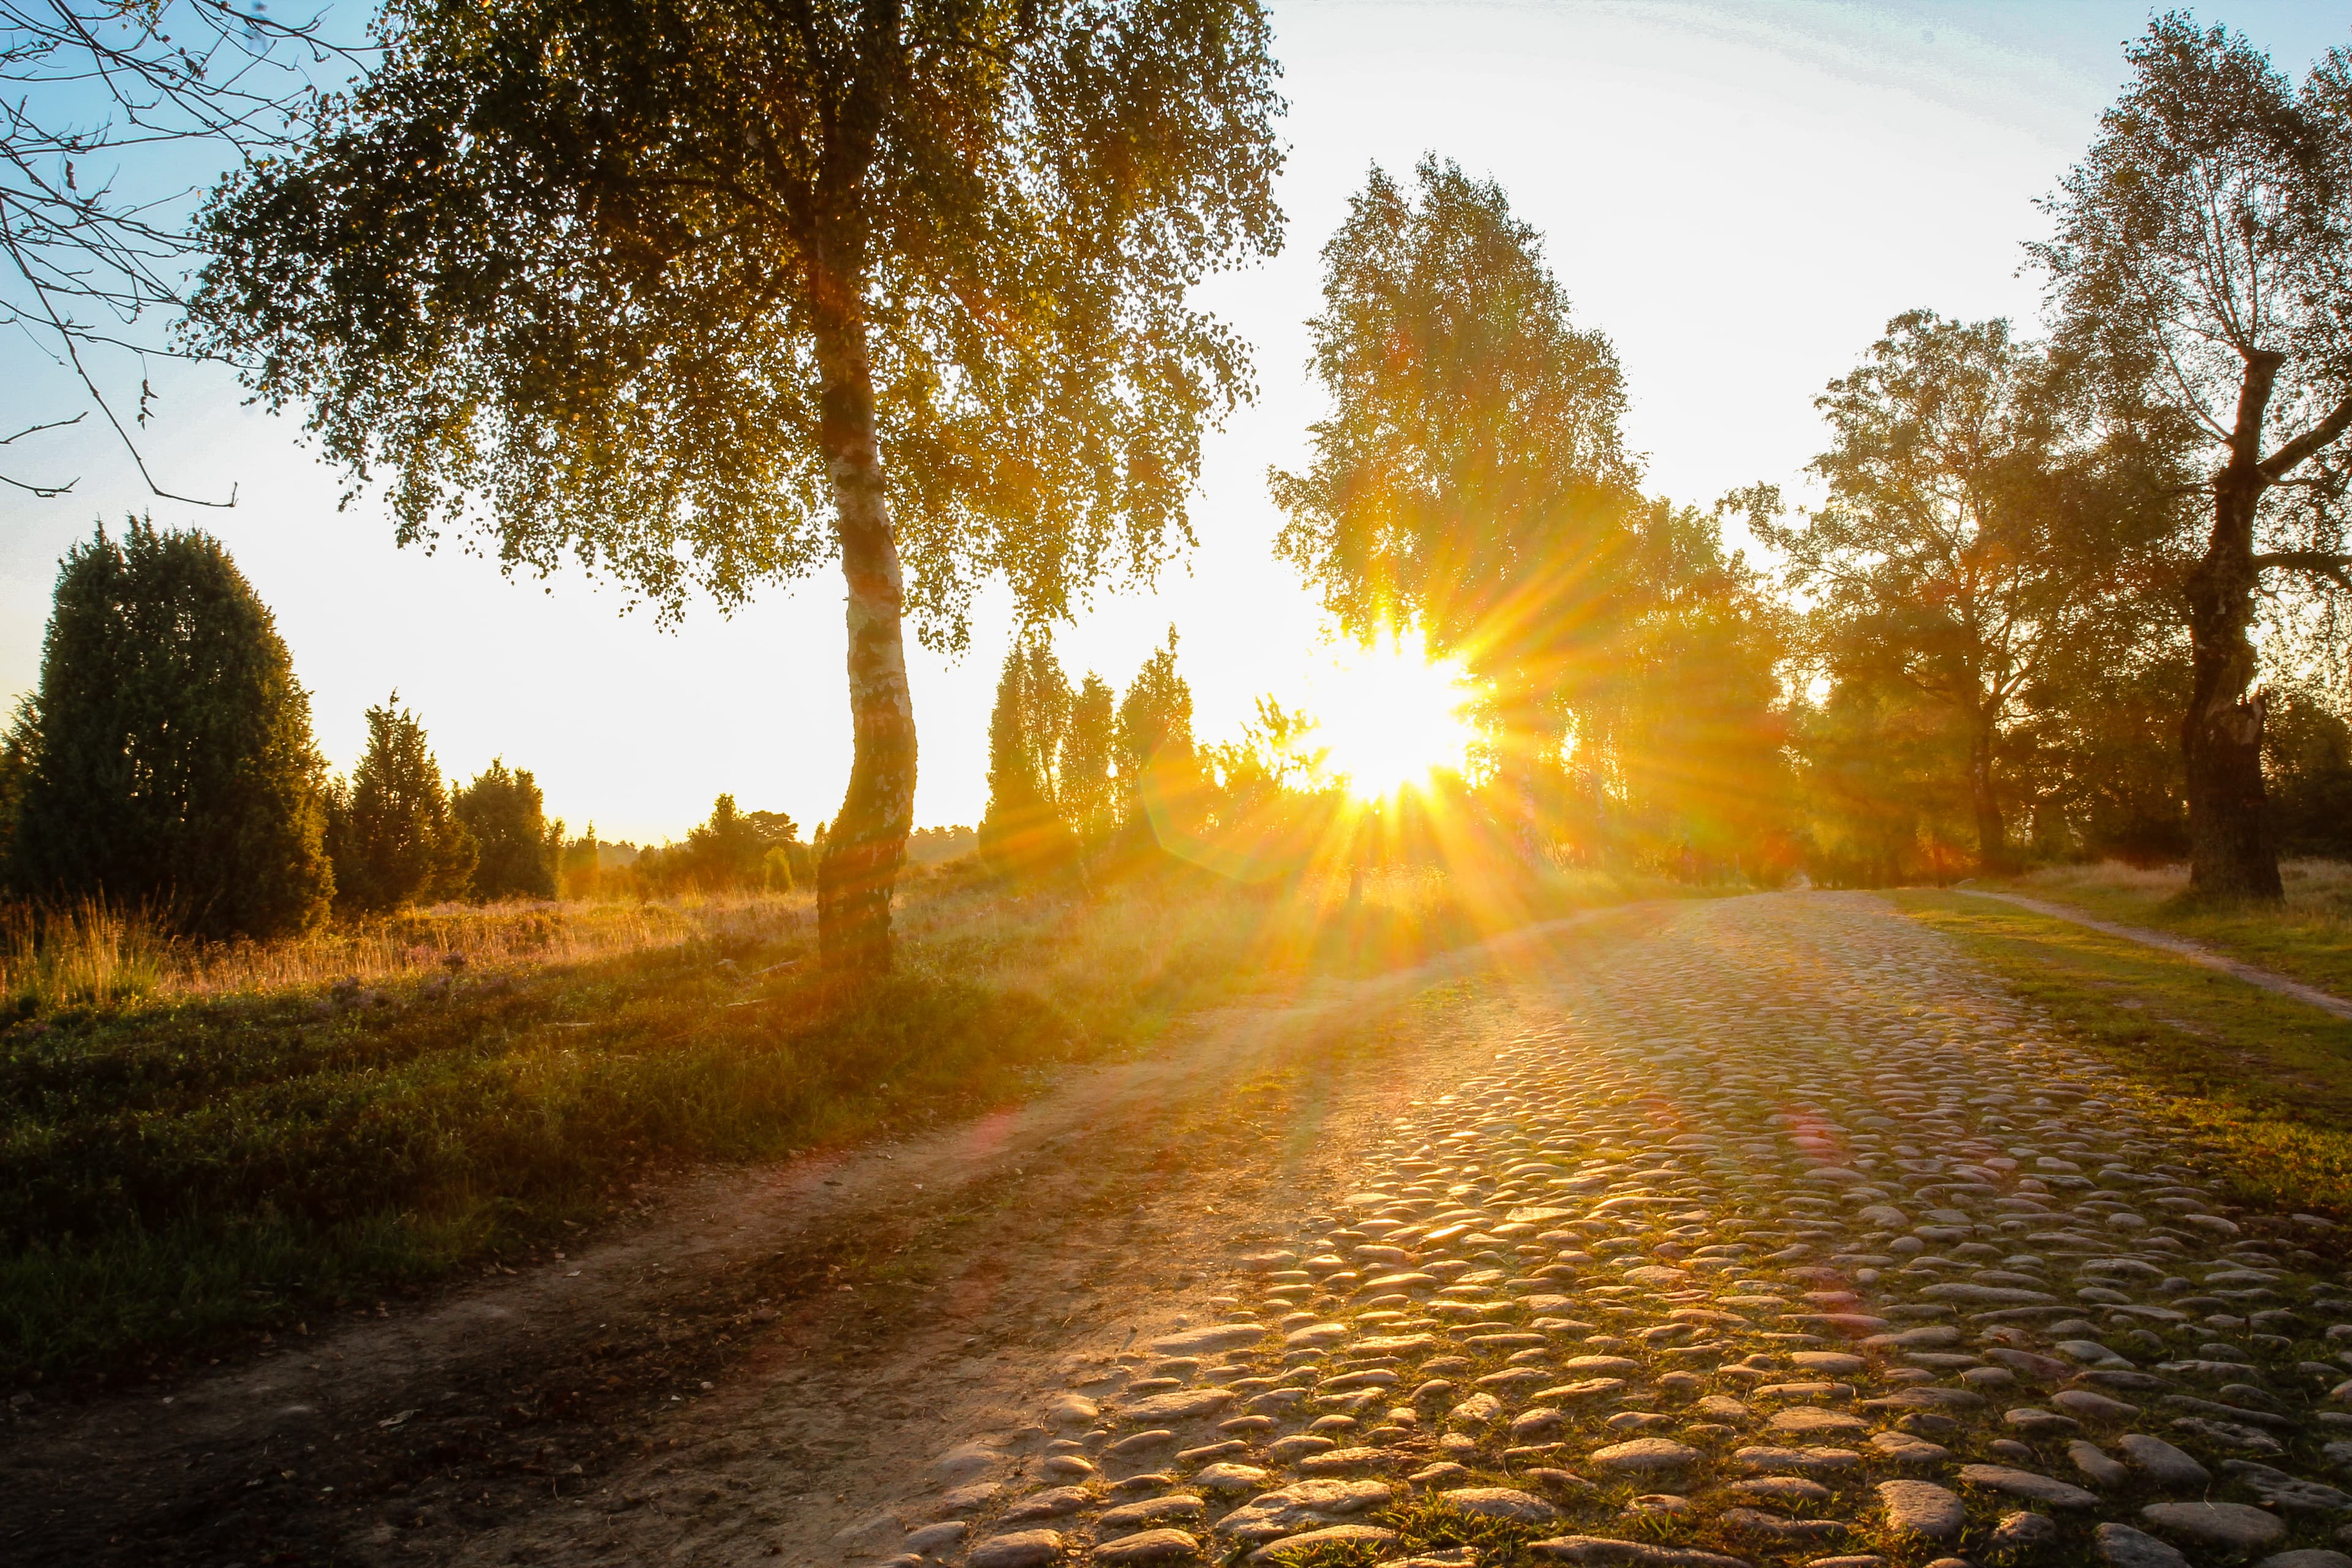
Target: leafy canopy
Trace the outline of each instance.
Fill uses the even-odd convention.
[[[1636,477],[1619,432],[1625,394],[1615,354],[1602,335],[1573,326],[1567,299],[1542,259],[1540,237],[1512,215],[1502,189],[1428,155],[1415,168],[1417,190],[1410,195],[1377,166],[1325,251],[1324,310],[1313,320],[1312,369],[1332,400],[1332,413],[1311,427],[1314,460],[1306,474],[1271,473],[1273,495],[1289,517],[1277,547],[1316,585],[1344,629],[1361,637],[1401,624],[1420,625],[1433,655],[1461,654],[1477,674],[1532,665],[1554,651],[1591,586],[1594,563],[1633,500]]]
[[[303,404],[324,453],[365,481],[383,469],[404,542],[457,528],[485,532],[508,567],[546,572],[568,558],[621,579],[674,617],[696,589],[732,608],[764,581],[803,574],[832,553],[828,479],[819,442],[819,318],[863,324],[910,605],[927,642],[961,647],[975,582],[1002,573],[1031,617],[1064,615],[1074,589],[1120,571],[1144,577],[1191,538],[1181,505],[1199,463],[1199,428],[1251,391],[1244,347],[1184,296],[1208,272],[1277,247],[1276,94],[1265,16],[1252,0],[824,0],[780,10],[739,0],[409,0],[386,20],[383,68],[320,110],[299,152],[230,179],[206,214],[217,254],[194,301],[199,339],[244,361],[269,405]]]

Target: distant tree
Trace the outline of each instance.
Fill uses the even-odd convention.
[[[2168,521],[2161,509],[2121,503],[2081,450],[2050,363],[2038,347],[2015,341],[2003,321],[1964,323],[1916,310],[1894,319],[1864,363],[1816,399],[1830,426],[1833,444],[1811,464],[1828,490],[1823,504],[1790,527],[1763,521],[1760,532],[1785,553],[1790,585],[1814,597],[1811,653],[1842,675],[1872,666],[1949,712],[1961,738],[1979,866],[1998,870],[2010,860],[1997,755],[2031,689],[2074,650],[2091,625],[2142,580],[2127,569],[2159,541]]]
[[[2284,854],[2352,859],[2352,726],[2315,691],[2292,689],[2283,693],[2273,721],[2267,728],[2267,774],[2276,817],[2276,842]]]
[[[2098,137],[2046,204],[2056,233],[2030,251],[2048,275],[2059,340],[2098,373],[2111,401],[2215,465],[2199,489],[2211,502],[2211,529],[2185,587],[2193,681],[2182,724],[2192,887],[2206,895],[2273,900],[2283,897],[2273,836],[2265,820],[2263,765],[2265,706],[2251,631],[2260,600],[2275,584],[2323,592],[2352,588],[2340,504],[2352,463],[2352,49],[2330,50],[2297,89],[2241,36],[2173,12],[2155,19],[2127,53],[2135,78],[2101,120]]]
[[[912,820],[917,744],[900,623],[909,600],[929,641],[961,647],[974,584],[1001,572],[1024,616],[1049,620],[1107,572],[1149,576],[1188,535],[1183,509],[1204,426],[1250,391],[1243,345],[1185,300],[1203,276],[1279,244],[1271,25],[1256,0],[814,0],[793,7],[424,0],[392,11],[383,65],[322,108],[299,151],[235,175],[207,211],[218,253],[193,304],[201,343],[243,361],[270,404],[305,403],[325,454],[359,476],[386,469],[402,541],[456,525],[487,530],[505,562],[547,571],[569,555],[624,578],[674,616],[697,588],[732,607],[767,581],[803,575],[837,555],[845,582],[854,761],[817,879],[821,947],[835,964],[887,966],[891,889]]]
[[[269,613],[218,541],[202,532],[162,532],[134,519],[119,542],[101,531],[68,552],[60,569],[37,692],[21,710],[8,747],[17,795],[9,877],[18,893],[37,898],[101,898],[120,904],[146,904],[197,936],[266,935],[305,928],[323,914],[336,885],[321,846],[323,768],[312,741],[309,703]]]
[[[327,841],[333,858],[338,905],[361,912],[387,912],[418,901],[428,902],[464,898],[469,890],[479,850],[474,837],[451,808],[446,784],[417,718],[399,704],[396,690],[385,704],[367,709],[368,743],[348,783],[339,781],[331,795]]]
[[[1001,674],[990,721],[989,800],[978,832],[981,853],[1000,869],[1018,873],[1052,869],[1068,864],[1078,846],[1071,826],[1065,818],[1059,796],[1064,752],[1073,700],[1067,681],[1045,634],[1032,629],[1016,637]]]
[[[563,845],[562,823],[549,823],[544,816],[542,793],[529,770],[509,770],[500,759],[494,759],[491,766],[457,792],[452,804],[455,816],[471,835],[479,848],[471,887],[475,897],[488,902],[509,898],[551,899],[557,896],[557,869]]]
[[[1056,780],[1058,813],[1086,844],[1100,843],[1118,826],[1118,798],[1113,772],[1117,733],[1116,694],[1101,677],[1090,669],[1071,699]]]
[[[1593,837],[1638,861],[1701,879],[1763,873],[1786,864],[1794,826],[1780,668],[1789,653],[1787,620],[1760,575],[1722,541],[1723,508],[1713,513],[1657,499],[1637,508],[1620,571],[1620,623],[1591,675],[1580,681],[1571,773],[1585,780],[1580,798],[1599,807]]]
[[[1176,668],[1178,633],[1171,624],[1166,643],[1146,660],[1120,700],[1112,743],[1116,776],[1130,795],[1154,758],[1170,747],[1188,755],[1193,749],[1193,702],[1189,684]]]
[[[1306,473],[1269,472],[1273,496],[1288,518],[1276,548],[1305,574],[1345,631],[1364,639],[1402,626],[1418,626],[1433,656],[1457,658],[1491,691],[1495,751],[1518,794],[1555,769],[1568,719],[1564,689],[1592,634],[1605,629],[1613,562],[1638,477],[1619,429],[1626,396],[1618,363],[1605,338],[1572,324],[1568,299],[1543,261],[1540,236],[1511,214],[1505,193],[1429,154],[1419,163],[1411,195],[1377,166],[1324,253],[1323,311],[1312,321],[1312,368],[1333,406],[1311,429],[1313,462]]]

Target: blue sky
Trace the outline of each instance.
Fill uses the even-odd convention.
[[[1317,253],[1373,161],[1401,172],[1429,149],[1499,181],[1537,228],[1582,321],[1612,338],[1631,384],[1630,432],[1654,491],[1696,502],[1760,479],[1797,489],[1820,437],[1811,399],[1906,308],[2034,321],[2040,299],[2020,249],[2042,226],[2032,203],[2078,154],[2123,78],[2122,47],[2150,13],[2102,0],[1972,5],[1787,3],[1364,4],[1305,0],[1275,5],[1292,156],[1280,187],[1290,241],[1274,263],[1214,283],[1207,298],[1255,345],[1262,397],[1212,439],[1192,517],[1201,545],[1151,592],[1104,599],[1060,637],[1065,664],[1123,682],[1173,622],[1207,737],[1234,731],[1260,692],[1308,701],[1327,654],[1314,603],[1268,549],[1280,521],[1265,494],[1267,465],[1296,466],[1319,403],[1302,369],[1319,284]],[[294,425],[244,406],[232,378],[204,369],[162,371],[149,460],[172,489],[240,499],[226,512],[148,500],[121,455],[86,426],[20,444],[18,466],[80,476],[70,498],[0,498],[0,689],[32,685],[58,555],[99,519],[137,509],[220,533],[274,609],[315,704],[320,744],[338,767],[356,756],[364,707],[394,689],[424,717],[446,771],[467,777],[499,755],[538,773],[552,810],[612,837],[662,838],[698,821],[718,792],[813,823],[835,806],[849,763],[839,587],[831,575],[770,588],[731,620],[698,605],[675,633],[621,612],[626,595],[577,575],[512,582],[453,542],[436,554],[394,549],[387,520],[370,500],[339,511],[341,479],[310,458]],[[1002,599],[988,597],[961,663],[915,652],[915,694],[923,750],[919,822],[971,822],[982,807],[987,704],[1008,631]],[[2311,2],[2200,11],[2242,29],[2291,72],[2352,37],[2343,5]],[[11,430],[55,408],[70,389],[36,357],[12,349],[0,412]]]

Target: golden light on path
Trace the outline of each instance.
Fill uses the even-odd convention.
[[[1473,731],[1464,711],[1470,698],[1459,666],[1428,658],[1418,634],[1383,638],[1368,647],[1349,644],[1334,649],[1330,660],[1311,673],[1305,708],[1318,721],[1311,742],[1328,749],[1328,766],[1360,800],[1376,800],[1426,783],[1434,771],[1463,768]]]

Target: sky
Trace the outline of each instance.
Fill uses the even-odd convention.
[[[1149,591],[1101,596],[1056,638],[1064,666],[1123,684],[1173,625],[1204,740],[1234,735],[1262,692],[1312,707],[1334,658],[1316,601],[1270,549],[1281,523],[1264,480],[1269,465],[1298,468],[1321,400],[1306,374],[1307,321],[1319,306],[1320,249],[1374,163],[1403,175],[1426,150],[1497,181],[1537,230],[1581,324],[1612,340],[1630,384],[1629,436],[1652,492],[1698,504],[1759,479],[1799,494],[1822,434],[1811,401],[1907,308],[2035,323],[2041,297],[2021,247],[2043,229],[2034,201],[2080,153],[2126,76],[2121,52],[2150,11],[2105,0],[1895,4],[1799,0],[1400,4],[1297,0],[1273,5],[1290,157],[1277,188],[1289,235],[1278,258],[1206,286],[1202,299],[1254,346],[1260,396],[1209,438],[1191,514],[1199,543]],[[343,481],[302,447],[298,423],[248,406],[225,372],[163,367],[143,450],[167,489],[236,503],[225,510],[153,500],[92,420],[11,447],[14,470],[79,477],[68,497],[0,499],[0,691],[32,688],[58,556],[98,521],[137,510],[217,533],[278,616],[331,764],[348,770],[364,740],[363,710],[394,691],[423,719],[445,772],[467,779],[498,757],[535,772],[551,813],[613,841],[682,837],[721,791],[813,826],[837,806],[850,764],[841,592],[835,573],[768,588],[730,619],[699,603],[673,631],[580,573],[511,580],[457,543],[402,551],[373,496],[341,508]],[[961,660],[908,648],[921,753],[918,824],[971,823],[983,808],[987,711],[1011,627],[1006,599],[988,594]],[[2341,3],[2242,3],[2199,14],[2239,27],[2293,75],[2352,35]],[[0,407],[10,431],[52,412],[68,390],[47,365],[10,345]]]

